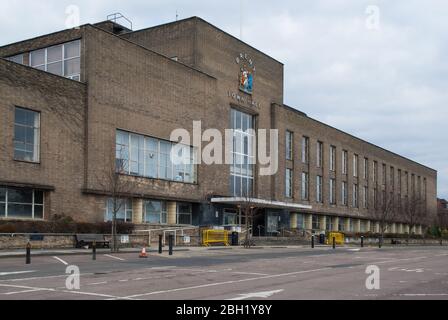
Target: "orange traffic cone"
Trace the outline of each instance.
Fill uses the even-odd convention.
[[[146,252],[146,248],[144,247],[143,247],[141,252],[139,256],[141,258],[148,258],[148,256]]]

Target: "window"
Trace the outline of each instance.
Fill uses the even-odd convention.
[[[378,207],[378,192],[377,188],[374,188],[373,199],[374,204],[374,208],[377,209]]]
[[[357,154],[354,154],[353,157],[353,175],[354,177],[358,177],[358,162],[359,158]]]
[[[114,212],[116,212],[116,220],[123,222],[131,222],[133,213],[132,204],[132,199],[119,199],[109,198],[107,201],[106,210],[106,214],[105,221],[113,221]],[[115,201],[115,206],[114,204]]]
[[[17,160],[35,162],[39,162],[40,134],[40,113],[22,108],[16,107],[15,110],[14,139],[14,158]]]
[[[322,193],[323,185],[323,180],[322,176],[317,176],[316,179],[316,200],[318,203],[322,203],[323,201],[323,195],[322,197],[323,191]]]
[[[348,218],[349,222],[349,231],[352,232],[354,231],[354,225],[353,220],[352,218]]]
[[[286,133],[286,159],[289,160],[293,160],[293,134],[292,132],[287,130]]]
[[[24,64],[24,55],[22,54],[18,54],[20,55],[17,55],[5,58],[6,60],[17,63],[22,64]]]
[[[42,191],[30,189],[0,187],[0,218],[21,219],[34,219],[39,220],[44,218],[44,195]]]
[[[386,164],[383,164],[382,167],[382,184],[385,185],[386,185]]]
[[[305,172],[303,172],[302,175],[302,185],[301,190],[302,196],[302,200],[308,200],[309,198],[309,174]]]
[[[116,137],[116,170],[124,174],[149,178],[159,179],[187,183],[196,183],[196,175],[195,152],[193,147],[185,146],[180,149],[178,156],[185,160],[183,164],[174,164],[171,160],[171,153],[172,149],[176,144],[171,142],[117,130]]]
[[[358,208],[359,207],[358,200],[358,196],[359,188],[357,184],[355,184],[353,185],[352,204],[354,208]]]
[[[341,196],[342,196],[341,201],[342,201],[342,205],[346,206],[347,204],[348,199],[347,188],[347,182],[343,181],[345,182],[342,182]]]
[[[227,226],[232,225],[236,225],[238,224],[237,220],[238,216],[236,210],[228,209],[224,209],[223,216],[223,225]]]
[[[330,171],[333,171],[333,173],[336,169],[336,147],[334,146],[330,146]]]
[[[319,141],[317,143],[317,162],[317,167],[322,168],[323,166],[323,143]]]
[[[366,180],[368,180],[369,176],[369,173],[368,158],[364,158],[364,171],[363,178]]]
[[[305,163],[309,163],[309,138],[304,136],[302,139],[302,162]]]
[[[367,230],[367,221],[365,220],[361,220],[360,223],[360,232],[366,232]]]
[[[346,151],[344,150],[342,154],[342,167],[343,165],[342,172],[344,174],[348,174],[348,151]]]
[[[345,231],[345,218],[341,218],[341,216],[338,220],[338,230],[341,231]]]
[[[336,179],[330,179],[330,204],[334,205],[335,203],[336,205]]]
[[[69,78],[73,80],[80,81],[80,40],[76,40],[71,42],[30,52],[30,63],[31,67],[61,76]]]
[[[391,166],[390,169],[390,184],[392,188],[392,190],[395,186],[395,171],[394,167]]]
[[[422,197],[421,179],[420,175],[419,177],[418,175],[417,183],[418,195],[418,199],[421,199]]]
[[[334,229],[334,218],[333,218],[329,216],[327,216],[326,219],[326,230],[329,231],[333,231]]]
[[[364,186],[363,199],[363,208],[368,209],[368,187],[366,186]]]
[[[286,184],[285,189],[285,196],[288,198],[292,198],[293,196],[292,184],[293,178],[293,170],[291,169],[286,169],[286,175],[285,180]]]
[[[179,203],[177,206],[177,224],[182,225],[191,225],[192,223],[192,205],[190,204],[185,204]]]
[[[319,216],[315,215],[312,215],[312,229],[314,230],[318,230],[320,229],[319,220]]]
[[[401,169],[398,169],[398,183],[397,185],[398,193],[401,193],[402,191],[402,173]]]
[[[406,191],[406,195],[410,194],[409,193],[409,176],[408,172],[405,172],[405,181]]]
[[[305,219],[303,214],[297,214],[297,228],[301,230],[305,229]]]
[[[373,163],[373,182],[376,183],[377,183],[378,179],[378,163],[379,162],[375,161]]]
[[[143,219],[145,223],[156,224],[166,224],[167,222],[167,216],[166,203],[163,201],[144,201],[144,219]]]
[[[231,165],[230,190],[232,195],[237,196],[251,196],[253,188],[255,156],[253,150],[253,146],[255,135],[253,121],[253,116],[233,109],[231,111],[231,127],[233,130],[233,164]]]

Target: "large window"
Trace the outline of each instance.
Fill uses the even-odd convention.
[[[287,130],[286,133],[286,159],[289,160],[293,160],[293,134],[291,131]]]
[[[35,190],[31,189],[11,188],[0,187],[0,218],[21,219],[44,219],[44,196],[42,191]]]
[[[341,231],[345,231],[345,220],[346,222],[345,218],[340,217],[338,220],[338,230]]]
[[[302,175],[301,188],[301,192],[302,200],[308,200],[309,198],[309,174],[305,172],[303,172]]]
[[[192,223],[192,205],[190,204],[178,203],[177,208],[177,224],[182,225],[191,225]]]
[[[354,154],[353,157],[353,175],[354,177],[358,177],[358,166],[359,158],[357,154]]]
[[[343,150],[342,153],[342,174],[347,174],[348,172],[348,152],[345,150]]]
[[[17,55],[5,58],[5,59],[16,63],[23,64],[24,64],[24,58],[23,54],[18,54],[20,55]]]
[[[132,222],[133,209],[132,208],[132,199],[118,199],[108,198],[107,201],[106,210],[105,221],[112,221],[113,219],[114,211],[116,214],[116,220],[123,222]],[[115,201],[115,206],[114,204]]]
[[[334,146],[330,146],[330,171],[333,171],[333,173],[336,169],[336,147]]]
[[[321,176],[317,176],[316,179],[316,200],[318,203],[322,203],[323,201],[323,177]]]
[[[253,120],[253,116],[233,109],[231,111],[231,127],[233,131],[233,164],[231,165],[230,190],[232,195],[237,196],[251,196],[253,188],[255,156],[253,149],[253,145],[255,136]]]
[[[305,219],[304,214],[297,214],[297,228],[301,230],[305,229]]]
[[[80,40],[75,41],[55,46],[30,52],[30,66],[34,68],[78,81],[80,81]]]
[[[368,207],[368,194],[369,190],[367,186],[364,186],[363,201],[363,208],[368,209],[369,205]]]
[[[14,135],[14,158],[17,160],[35,162],[39,162],[40,132],[40,113],[22,108],[16,107],[15,110]]]
[[[305,163],[309,163],[309,138],[305,136],[303,136],[302,139],[302,162]]]
[[[364,171],[363,178],[366,180],[368,180],[369,175],[368,162],[368,158],[364,158]]]
[[[174,164],[171,160],[171,154],[172,148],[177,144],[170,142],[117,130],[116,139],[116,167],[117,171],[130,175],[188,183],[196,183],[196,166],[194,162],[195,153],[193,148],[189,146],[182,147],[178,156],[190,160],[180,164]]]
[[[293,189],[292,185],[293,181],[293,170],[291,169],[286,169],[285,186],[285,196],[288,198],[292,198],[293,196]]]
[[[336,205],[336,179],[330,179],[330,197],[330,204],[334,205],[335,203]]]
[[[319,220],[319,216],[315,215],[312,215],[312,229],[315,230],[319,230],[320,228]]]
[[[316,155],[317,167],[322,168],[323,166],[323,143],[320,141],[318,141],[317,144],[317,151],[316,149],[317,154]]]
[[[359,188],[358,184],[354,184],[353,187],[352,201],[352,205],[354,208],[358,208],[359,207],[358,198],[359,192]]]
[[[347,186],[347,182],[344,181],[343,183],[342,181],[341,196],[342,205],[346,206],[347,204],[348,199]]]
[[[373,163],[373,182],[376,183],[377,183],[378,179],[378,163],[379,162],[375,161]]]
[[[167,222],[167,216],[166,203],[163,201],[153,201],[147,200],[149,201],[144,201],[144,215],[143,219],[145,223],[156,224],[166,224]]]

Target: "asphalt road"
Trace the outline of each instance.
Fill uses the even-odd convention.
[[[163,299],[178,300],[259,300],[282,299],[286,300],[309,299],[439,299],[448,300],[448,247],[402,247],[397,248],[338,248],[334,251],[330,248],[271,248],[259,249],[203,250],[176,252],[174,256],[150,254],[148,259],[139,259],[136,253],[109,255],[99,254],[95,262],[88,255],[55,257],[49,256],[33,257],[31,265],[26,265],[23,258],[0,258],[0,300],[81,299],[144,299],[159,300]],[[70,290],[66,287],[68,266],[78,266],[80,274],[80,289]],[[367,290],[366,280],[370,276],[366,272],[367,266],[377,266],[379,270],[379,289]],[[68,284],[77,284],[71,277]]]

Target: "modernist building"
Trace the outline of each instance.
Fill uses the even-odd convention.
[[[448,228],[448,201],[444,199],[437,199],[438,207],[438,225],[443,228]]]
[[[86,25],[0,47],[0,155],[0,219],[50,219],[54,214],[71,216],[78,221],[95,222],[107,220],[111,215],[110,194],[104,183],[108,170],[124,163],[122,173],[132,186],[118,218],[138,224],[167,225],[235,225],[240,223],[239,212],[243,196],[250,194],[252,200],[260,209],[253,226],[263,233],[274,233],[283,228],[363,232],[378,231],[379,225],[373,213],[380,198],[389,192],[399,200],[416,194],[424,202],[426,214],[433,217],[437,212],[436,189],[437,171],[322,123],[284,104],[283,93],[284,68],[283,64],[199,18],[187,19],[134,32],[112,21]],[[215,128],[224,134],[225,129],[234,129],[234,141],[243,141],[233,149],[233,159],[242,159],[241,164],[173,165],[169,156],[174,143],[169,140],[173,129],[183,128],[193,133],[193,122],[201,120],[203,129]],[[254,152],[246,143],[249,129],[279,129],[278,172],[270,176],[259,175],[259,166],[249,164]],[[411,229],[399,215],[389,221],[391,233],[422,232],[421,225]]]

